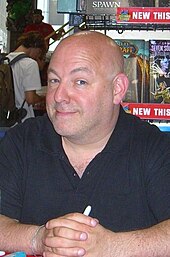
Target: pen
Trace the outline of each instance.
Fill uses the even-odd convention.
[[[89,216],[90,213],[92,208],[91,208],[90,204],[89,206],[87,206],[83,213],[84,215]]]

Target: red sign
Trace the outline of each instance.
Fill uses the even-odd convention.
[[[132,114],[137,116],[141,118],[141,119],[152,120],[170,120],[170,104],[159,104],[141,103],[122,103],[122,105],[125,111]]]
[[[140,7],[142,8],[136,7],[127,8],[125,7],[118,7],[117,10],[116,19],[118,23],[170,23],[170,8],[165,8],[147,7]]]

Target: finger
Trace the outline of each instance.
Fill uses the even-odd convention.
[[[47,241],[50,240],[55,239],[57,237],[65,238],[73,240],[77,240],[77,241],[81,240],[83,241],[87,239],[88,237],[87,233],[81,231],[75,230],[69,228],[63,227],[56,227],[54,228],[53,229],[53,235],[50,234],[52,233],[47,234]]]
[[[62,256],[67,257],[73,257],[80,256],[80,257],[85,255],[86,251],[85,253],[85,249],[81,248],[55,248],[53,252],[47,251],[46,250],[43,254],[43,257],[64,257]]]
[[[83,215],[84,214],[77,213],[73,213],[75,214],[69,214],[59,218],[51,220],[46,223],[46,228],[51,229],[54,227],[61,226],[63,226],[72,228],[76,228],[78,225],[78,223],[85,224],[89,226],[94,227],[98,224],[98,220],[95,219],[91,217]]]
[[[83,223],[90,226],[95,227],[99,222],[97,219],[90,216],[79,213],[75,213],[73,214],[68,214],[67,217],[68,219],[76,221],[80,223]]]

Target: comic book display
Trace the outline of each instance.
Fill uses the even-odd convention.
[[[150,65],[150,102],[153,103],[162,103],[167,104],[165,103],[170,103],[170,40],[150,40],[149,43],[149,47],[150,59],[149,57]]]
[[[129,81],[129,88],[122,104],[126,111],[138,116],[143,119],[152,120],[170,120],[170,53],[170,40],[151,40],[147,41],[141,40],[116,40],[117,44],[120,46],[125,58],[125,73],[127,74]]]
[[[149,82],[149,55],[148,42],[147,42],[143,40],[122,40],[118,39],[120,40],[115,40],[116,42],[120,47],[124,56],[125,68],[125,73],[127,74],[129,81],[129,88],[125,97],[124,101],[127,102],[132,102],[137,103],[144,102],[148,102]]]
[[[147,41],[141,40],[116,40],[116,42],[120,47],[123,53],[125,60],[125,73],[127,74],[129,81],[129,88],[124,101],[134,103],[170,103],[170,40],[151,40]]]

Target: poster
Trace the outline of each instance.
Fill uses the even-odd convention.
[[[143,102],[148,102],[149,100],[148,94],[149,90],[149,53],[148,44],[149,43],[144,40],[125,40],[117,39],[114,41],[118,44],[121,49],[124,56],[125,72],[129,80],[129,87],[124,100],[126,102],[134,102],[138,103]]]
[[[150,102],[155,103],[170,103],[170,40],[150,40],[149,43],[149,53],[150,73]]]

